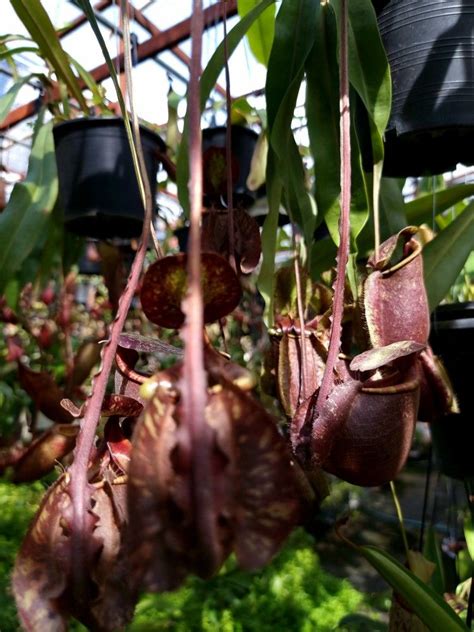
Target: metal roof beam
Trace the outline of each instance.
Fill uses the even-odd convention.
[[[143,61],[152,58],[160,52],[175,47],[190,37],[191,17],[178,23],[172,27],[153,36],[144,42],[138,45],[137,50],[138,61]],[[11,111],[0,125],[0,132],[22,121],[36,113],[38,106],[38,100],[34,100]],[[224,19],[224,3],[218,2],[204,10],[204,28],[210,28]],[[104,63],[89,72],[98,83],[110,77],[108,65]],[[227,0],[227,17],[229,18],[237,14],[237,0]],[[59,91],[57,85],[42,98],[44,103],[59,98]],[[122,53],[112,60],[115,67],[123,71],[124,57]],[[81,87],[85,88],[84,82],[77,80]]]

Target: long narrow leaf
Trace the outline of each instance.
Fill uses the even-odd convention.
[[[72,71],[66,54],[61,45],[59,39],[52,23],[40,1],[41,0],[11,0],[12,6],[20,19],[31,35],[33,39],[38,45],[46,59],[50,62],[57,74],[59,79],[65,82],[72,96],[77,100],[86,114],[88,110],[87,104],[83,96],[76,77]]]
[[[474,184],[459,184],[443,190],[437,191],[431,194],[422,196],[412,201],[406,203],[406,211],[408,224],[419,225],[425,222],[430,222],[432,218],[453,206],[459,202],[469,197],[474,196]]]
[[[189,172],[188,149],[188,116],[186,115],[177,163],[177,175],[178,197],[185,214],[189,216],[189,201],[188,188]],[[222,42],[218,47],[209,61],[201,76],[200,85],[200,103],[202,112],[225,64],[224,43]],[[263,0],[244,16],[228,34],[227,39],[227,50],[230,57],[251,26],[267,7],[273,4],[277,0]]]
[[[443,299],[461,271],[467,259],[474,247],[474,202],[471,202],[453,222],[443,230],[430,242],[423,248],[424,276],[430,309],[433,310]]]
[[[15,185],[8,205],[0,216],[0,293],[8,282],[21,267],[44,232],[57,198],[58,190],[56,164],[52,131],[52,123],[43,124],[40,116],[31,152],[27,176],[24,181]]]
[[[251,50],[257,61],[267,67],[274,36],[275,24],[275,7],[270,5],[248,30],[247,37]],[[238,12],[242,18],[261,2],[261,0],[238,0]]]
[[[466,632],[468,629],[464,623],[436,592],[432,588],[425,584],[389,554],[373,546],[362,546],[356,548],[391,586],[395,592],[402,596],[416,615],[427,625],[430,630],[448,632]]]
[[[272,149],[269,149],[266,175],[267,175],[267,196],[269,211],[262,230],[262,250],[263,258],[260,273],[258,279],[258,288],[265,302],[264,320],[268,327],[273,326],[273,308],[275,276],[274,271],[277,240],[278,221],[280,202],[282,194],[282,185],[281,180],[274,175],[276,157]]]
[[[274,153],[271,169],[267,169],[267,188],[284,193],[291,219],[301,225],[307,245],[311,245],[316,218],[316,206],[312,202],[306,189],[305,174],[301,157],[292,133],[291,125],[307,58],[314,44],[317,30],[317,21],[321,6],[319,0],[285,0],[282,5],[276,19],[274,41],[269,61],[266,84],[267,117],[269,134],[270,150]],[[273,218],[278,214],[281,200],[275,195],[269,198],[269,217],[266,221],[266,227],[268,243],[275,243],[277,235],[269,236],[270,225],[277,231]],[[266,243],[262,243],[265,266],[265,277],[271,285],[274,281],[274,264],[266,250]],[[271,321],[270,304],[266,302],[266,320]],[[273,289],[267,287],[265,292],[273,295]],[[262,282],[262,276],[259,280],[259,288]],[[278,178],[279,184],[272,181]]]
[[[26,75],[20,79],[16,80],[10,88],[4,95],[0,97],[0,124],[3,122],[9,113],[21,88],[29,81],[32,75]]]

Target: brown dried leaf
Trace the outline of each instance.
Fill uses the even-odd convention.
[[[219,445],[229,460],[227,475],[230,479],[227,484],[230,495],[222,505],[231,513],[220,517],[220,523],[226,520],[228,528],[233,530],[233,545],[239,564],[247,570],[255,570],[269,563],[300,518],[300,505],[298,488],[285,442],[279,434],[274,420],[256,400],[228,383],[222,390],[211,394],[206,413],[207,420],[215,429]]]
[[[184,322],[184,315],[181,309],[181,304],[187,289],[187,254],[179,254],[165,257],[150,265],[144,277],[141,293],[141,300],[144,313],[154,323],[160,326],[173,329],[181,327]],[[203,253],[201,260],[201,278],[204,307],[204,319],[206,323],[215,321],[227,315],[237,307],[241,297],[241,288],[237,277],[228,263],[220,256],[214,253]]]
[[[70,514],[71,508],[70,496],[66,493],[67,479],[63,474],[47,492],[18,553],[12,577],[12,586],[21,623],[24,630],[35,632],[43,630],[50,632],[64,632],[67,628],[67,615],[59,601],[67,586],[67,577],[70,570],[70,559],[69,542],[60,523],[61,516]]]
[[[196,506],[194,487],[203,483],[193,479],[194,463],[200,456],[200,446],[192,442],[191,429],[185,425],[179,402],[179,373],[175,365],[173,375],[164,372],[155,377],[157,386],[135,430],[129,478],[129,512],[137,517],[134,529],[130,534],[130,544],[133,584],[154,591],[176,588],[191,573],[206,577],[216,572],[233,548],[243,567],[258,568],[272,557],[295,524],[299,515],[298,489],[291,467],[289,454],[273,420],[251,396],[219,375],[219,365],[215,357],[206,352],[206,366],[211,376],[205,413],[208,431],[197,441],[207,441],[211,451],[212,483],[207,491],[208,501],[205,506]],[[200,512],[207,512],[206,521],[214,526],[215,539],[207,543],[196,539],[197,526],[201,521]]]
[[[129,543],[132,583],[135,587],[142,587],[152,591],[170,590],[180,585],[188,573],[195,569],[195,557],[193,553],[194,535],[189,484],[189,461],[184,454],[178,454],[186,449],[179,445],[178,426],[174,418],[175,404],[171,401],[161,402],[157,394],[149,403],[135,430],[128,486],[129,513],[134,516],[134,527],[129,534]],[[178,472],[173,464],[173,457],[182,463]]]

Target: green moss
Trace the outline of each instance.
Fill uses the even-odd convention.
[[[134,622],[129,629],[134,632],[172,630],[176,632],[201,631],[206,632],[273,632],[279,630],[308,632],[316,630],[323,632],[336,629],[340,620],[345,616],[356,611],[364,597],[346,581],[330,576],[321,569],[311,538],[301,531],[296,531],[271,565],[259,573],[246,573],[238,570],[233,559],[228,562],[219,576],[207,582],[192,578],[180,591],[159,595],[146,595],[138,604]]]

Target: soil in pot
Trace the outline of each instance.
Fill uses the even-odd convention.
[[[141,235],[144,214],[123,119],[111,117],[77,119],[58,124],[54,129],[60,200],[64,210],[64,221],[68,230],[80,235],[98,239],[120,238],[129,239]],[[157,134],[141,126],[141,135],[148,178],[153,192],[160,161],[158,155],[166,150],[165,144]]]

